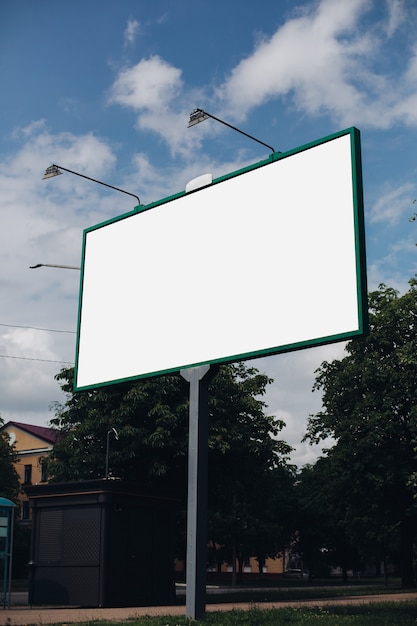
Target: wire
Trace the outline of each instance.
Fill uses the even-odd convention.
[[[5,358],[23,360],[64,364],[73,366],[74,364],[72,362],[68,361],[57,360],[26,357],[8,355],[0,354],[0,358]],[[12,328],[18,328],[29,329],[48,332],[61,333],[75,334],[75,331],[61,330],[44,328],[29,326],[0,323],[0,326]]]
[[[35,358],[25,357],[15,356],[0,354],[0,358],[6,358],[24,360],[36,361],[54,363],[58,363],[65,364],[73,366],[74,365],[72,362],[66,361],[55,360],[45,359]]]
[[[49,332],[61,333],[76,334],[75,331],[64,330],[60,330],[44,328],[30,326],[18,325],[14,325],[10,324],[0,323],[0,326],[12,328],[17,328],[30,329]]]

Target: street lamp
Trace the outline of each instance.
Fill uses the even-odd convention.
[[[76,266],[65,265],[57,264],[47,264],[39,263],[33,266],[29,266],[30,269],[36,269],[42,267],[48,267],[65,269],[80,270],[80,267]]]
[[[116,429],[112,427],[107,433],[106,452],[106,461],[105,478],[107,481],[109,474],[109,451],[110,435],[113,433],[116,440],[118,440],[118,433]]]
[[[83,174],[73,171],[62,166],[60,166],[53,164],[47,168],[44,173],[43,180],[51,178],[63,173],[59,170],[62,170],[84,178],[120,192],[124,193],[133,197],[137,199],[137,206],[141,205],[140,204],[140,200],[138,196],[126,191],[103,182],[92,178]]]
[[[191,111],[188,127],[189,128],[209,118],[211,118],[232,129],[261,144],[269,149],[274,153],[275,149],[271,146],[265,143],[243,131],[220,119],[203,110],[203,109],[198,108]]]

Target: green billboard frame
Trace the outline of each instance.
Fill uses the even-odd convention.
[[[352,127],[283,153],[274,153],[264,160],[215,179],[210,185],[187,194],[183,191],[86,229],[83,235],[83,242],[74,388],[80,390],[178,371],[185,368],[250,359],[346,340],[368,332],[366,264],[360,131]],[[290,340],[248,349],[226,350],[223,355],[221,347],[214,356],[187,359],[182,355],[172,358],[168,365],[164,361],[164,346],[154,365],[135,370],[136,358],[141,359],[141,341],[150,338],[158,346],[161,322],[152,318],[158,316],[160,310],[151,310],[143,329],[141,315],[152,298],[152,290],[170,289],[170,285],[160,283],[162,272],[151,273],[156,269],[146,261],[152,257],[153,265],[157,265],[151,249],[150,257],[142,257],[136,249],[135,239],[127,241],[134,231],[144,247],[147,243],[145,235],[147,224],[154,221],[159,230],[148,230],[156,242],[168,222],[170,227],[176,226],[176,215],[182,214],[198,228],[199,220],[207,225],[211,213],[220,220],[210,234],[220,239],[228,213],[234,210],[236,229],[239,224],[241,213],[247,229],[260,227],[256,219],[263,207],[247,206],[247,218],[243,217],[248,191],[251,198],[263,197],[268,219],[289,219],[288,215],[297,207],[290,198],[291,192],[302,194],[302,185],[313,187],[310,210],[300,206],[301,228],[307,250],[306,269],[314,261],[313,256],[323,254],[318,269],[326,267],[326,251],[317,250],[308,243],[309,227],[316,228],[315,216],[326,210],[317,226],[321,249],[331,240],[331,252],[338,256],[334,238],[339,236],[349,259],[345,270],[343,257],[328,260],[329,264],[335,264],[331,271],[336,272],[340,263],[342,280],[345,272],[350,286],[346,302],[337,281],[333,278],[333,286],[338,285],[337,298],[341,299],[341,316],[347,305],[351,310],[350,319],[340,331],[319,332],[319,336],[302,336],[301,340]],[[204,283],[210,271],[210,262],[199,286],[198,269],[189,288],[191,295],[194,288],[202,294],[196,311],[191,304],[182,308],[181,317],[198,318],[204,307]],[[123,336],[124,350],[134,364],[126,368],[123,353],[118,351],[118,333],[125,332],[124,319],[129,306],[137,307],[135,314],[130,317],[130,331]],[[333,304],[322,285],[323,311],[317,311],[317,326],[320,327],[320,319]],[[201,334],[220,331],[207,328],[210,323],[202,314],[202,320],[197,319],[194,338],[198,338],[198,324],[201,323]],[[127,290],[137,288],[131,281],[137,275],[138,305],[134,295],[125,306],[122,301]],[[199,249],[192,245],[185,259],[190,265],[199,263]],[[106,359],[118,361],[114,367],[109,365],[111,376],[97,371]],[[279,197],[288,173],[297,184],[288,184],[286,200]],[[179,292],[177,300],[167,303],[170,310],[180,307],[184,295]],[[279,246],[288,246],[286,254],[291,257],[292,249],[284,232]],[[267,191],[255,189],[251,181],[267,181]],[[165,267],[174,262],[175,244],[168,258],[164,260]],[[147,274],[152,275],[141,294],[141,278]],[[230,311],[233,303],[223,286],[223,295]],[[175,326],[168,331],[166,344],[175,333]],[[233,205],[235,196],[242,206],[242,212]],[[271,229],[257,230],[260,239]],[[328,314],[332,319],[338,316],[337,308]],[[300,267],[296,276],[302,280],[304,270]],[[277,197],[270,200],[269,184]],[[328,237],[322,231],[332,222]],[[108,256],[118,267],[116,272],[109,263]],[[181,330],[185,345],[187,326]],[[241,336],[250,325],[246,319]],[[249,244],[244,250],[249,256],[252,252]],[[103,348],[109,338],[109,354]],[[199,236],[192,230],[189,241]],[[346,224],[350,234],[343,240]],[[226,249],[233,237],[230,229]],[[217,241],[213,241],[213,256],[216,252]],[[181,241],[182,247],[189,244],[184,237]],[[127,249],[132,256],[123,260]],[[239,197],[240,189],[244,189],[246,195]],[[306,189],[300,197],[309,198]],[[178,269],[187,275],[187,267]],[[179,342],[173,351],[183,348]],[[293,220],[290,227],[300,226]],[[302,285],[295,285],[294,289],[303,289]],[[234,320],[231,312],[229,328]],[[236,346],[241,337],[237,332]],[[270,317],[268,324],[272,327],[273,321]],[[131,258],[137,266],[132,268]],[[277,311],[277,328],[280,322]],[[257,342],[255,333],[252,344]],[[342,164],[337,163],[340,154]],[[286,257],[280,260],[285,265]],[[221,267],[215,270],[220,275]],[[93,341],[89,338],[96,333]]]

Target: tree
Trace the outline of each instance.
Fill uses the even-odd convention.
[[[178,376],[167,376],[103,387],[90,391],[73,392],[73,368],[62,369],[56,377],[67,396],[65,404],[54,404],[55,416],[50,422],[65,436],[55,446],[50,458],[49,469],[52,480],[65,481],[105,477],[107,432],[114,427],[118,434],[118,441],[112,440],[110,455],[110,468],[112,475],[127,480],[134,480],[150,487],[157,485],[162,489],[177,491],[176,484],[179,474],[186,472],[186,443],[185,432],[187,420],[187,384]]]
[[[15,466],[17,459],[14,444],[11,444],[8,434],[4,432],[0,432],[0,496],[18,504],[19,500],[18,496],[21,491],[19,477]],[[18,576],[25,576],[25,567],[28,562],[30,534],[27,529],[23,528],[17,522],[19,509],[16,509],[17,513],[14,517],[14,529],[13,572]],[[0,428],[5,424],[0,416]]]
[[[67,394],[65,405],[55,404],[55,416],[50,422],[66,436],[54,447],[49,466],[53,480],[62,481],[104,477],[106,436],[111,427],[118,431],[118,442],[112,439],[109,463],[112,474],[126,480],[134,480],[153,492],[170,493],[181,501],[179,517],[184,519],[187,489],[188,427],[188,384],[178,375],[168,375],[72,393],[73,369],[63,369],[56,377]],[[286,458],[291,448],[277,438],[284,423],[267,415],[265,404],[261,398],[270,379],[253,368],[239,363],[222,366],[210,384],[209,395],[209,527],[211,540],[227,545],[235,535],[233,529],[236,518],[236,501],[248,521],[250,504],[259,493],[260,485],[275,468],[286,466]],[[267,500],[256,505],[259,520],[268,509]]]
[[[287,523],[285,497],[280,501],[281,507],[277,506],[277,498],[287,493],[292,470],[287,463],[291,447],[277,438],[285,422],[266,416],[265,405],[259,398],[265,391],[266,384],[273,382],[254,368],[248,368],[242,364],[221,368],[210,388],[209,455],[209,529],[210,539],[217,544],[233,563],[235,554],[241,568],[246,557],[257,556],[260,564],[269,556],[275,557],[283,546],[283,528]]]
[[[370,322],[369,336],[352,340],[346,347],[348,355],[341,360],[323,363],[316,374],[315,389],[323,390],[323,410],[310,417],[306,436],[312,443],[331,435],[336,442],[331,451],[332,464],[340,493],[345,503],[344,523],[356,537],[379,543],[381,550],[398,530],[401,543],[401,566],[403,587],[414,586],[412,547],[416,534],[417,511],[416,490],[412,479],[417,469],[417,360],[416,356],[417,306],[417,281],[413,278],[408,292],[401,296],[396,290],[383,285],[369,296]]]
[[[318,459],[314,465],[308,465],[301,470],[296,488],[298,505],[297,530],[294,544],[296,549],[309,573],[309,579],[328,575],[331,567],[341,567],[343,580],[347,582],[347,574],[349,569],[360,570],[360,562],[357,542],[353,538],[347,523],[349,503],[343,496],[344,492],[341,480],[344,474],[330,450],[326,456]]]
[[[19,478],[15,466],[17,458],[15,453],[14,446],[10,444],[10,440],[8,434],[4,432],[0,432],[0,496],[15,502],[18,502],[18,495],[20,491],[20,487]],[[0,429],[4,424],[4,422],[0,416]]]
[[[232,476],[225,476],[225,481],[213,484],[210,490],[211,502],[209,509],[209,536],[217,551],[213,550],[212,562],[217,561],[218,567],[224,559],[234,566],[237,558],[239,573],[242,574],[245,560],[252,556],[257,558],[260,576],[267,558],[274,558],[283,552],[289,542],[294,524],[295,508],[293,489],[295,472],[293,467],[283,462],[273,468],[264,468],[249,459],[247,463],[249,471],[241,469],[242,475],[237,477],[237,472],[232,472]]]

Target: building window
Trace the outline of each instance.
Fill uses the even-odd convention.
[[[32,484],[32,465],[25,465],[24,468],[24,479],[23,484],[28,485]]]
[[[42,459],[40,463],[40,482],[47,482],[48,480],[48,464],[47,459]]]
[[[23,501],[22,503],[22,507],[21,511],[22,521],[29,520],[30,518],[30,511],[29,502],[27,501]]]

